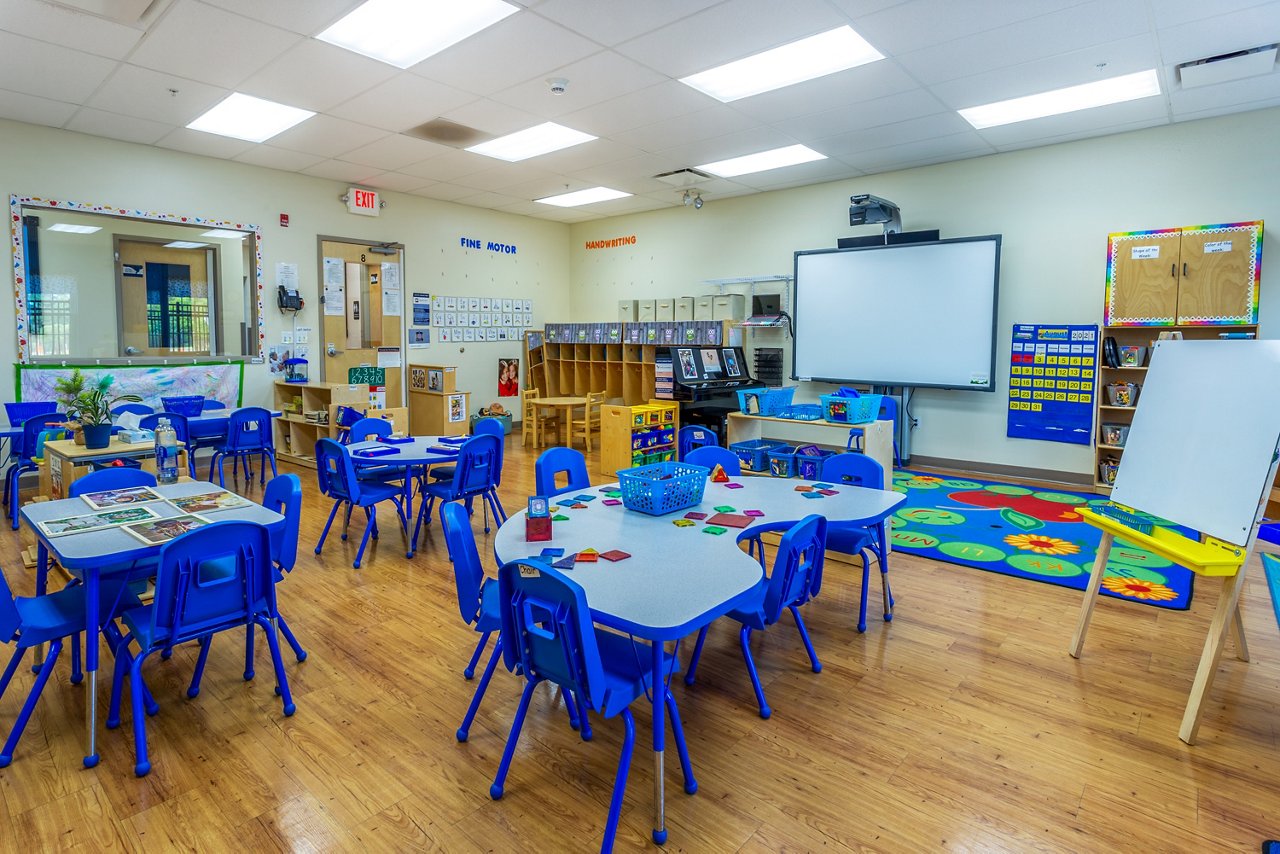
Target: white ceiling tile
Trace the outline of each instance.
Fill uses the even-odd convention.
[[[92,15],[81,13],[66,7],[43,2],[16,2],[9,0],[0,6],[0,29],[42,41],[118,60],[123,59],[143,36],[143,31]]]
[[[319,156],[277,148],[266,144],[260,144],[237,156],[237,161],[273,169],[295,172],[300,171],[319,162],[325,158]]]
[[[620,133],[614,134],[614,138],[638,149],[651,152],[665,151],[671,148],[731,133],[744,132],[761,125],[727,105],[716,104],[703,110]]]
[[[148,32],[146,36],[129,58],[132,64],[216,85],[234,88],[242,81],[300,40],[298,34],[250,21],[236,15],[196,2],[176,3]]]
[[[476,95],[406,72],[401,72],[390,79],[327,111],[332,116],[401,133],[476,100]]]
[[[458,149],[446,149],[440,154],[423,161],[403,167],[400,171],[442,182],[457,180],[464,176],[491,168],[502,161]]]
[[[387,135],[384,131],[324,115],[316,115],[272,138],[272,146],[327,157],[334,157],[368,144]]]
[[[1177,88],[1169,93],[1170,105],[1175,119],[1186,114],[1274,99],[1280,95],[1280,72],[1274,72],[1268,75],[1227,82],[1215,85],[1187,89]]]
[[[640,153],[637,149],[613,140],[597,139],[580,145],[543,155],[528,161],[540,168],[563,173],[573,169],[583,169],[631,158]]]
[[[587,186],[605,186],[622,191],[634,193],[641,193],[659,190],[671,190],[670,186],[656,180],[651,176],[672,170],[669,158],[655,154],[644,153],[627,159],[584,169],[576,169],[568,172],[569,176]]]
[[[368,144],[346,152],[339,158],[345,161],[386,170],[395,170],[439,155],[450,150],[448,147],[399,134],[392,134]]]
[[[138,117],[178,126],[185,126],[230,94],[229,90],[187,80],[171,75],[125,64],[120,66],[87,102],[89,106],[113,113]]]
[[[794,118],[785,123],[785,130],[803,142],[810,142],[883,125],[891,124],[947,111],[946,107],[928,91],[920,88],[892,96]]]
[[[1109,105],[984,129],[978,132],[983,139],[997,147],[1017,142],[1041,139],[1060,139],[1067,135],[1095,133],[1101,135],[1108,133],[1106,129],[1135,122],[1148,121],[1158,124],[1168,121],[1168,107],[1163,97],[1151,97],[1140,100]]]
[[[62,127],[75,113],[78,108],[72,104],[0,89],[0,117],[35,124],[57,127]]]
[[[719,105],[717,101],[677,81],[669,80],[654,86],[619,96],[563,117],[561,123],[595,135],[606,136],[695,112]]]
[[[889,8],[911,2],[915,0],[831,0],[833,6],[845,13],[854,23],[856,28],[867,17]]]
[[[591,188],[599,185],[575,179],[568,176],[552,173],[548,173],[540,177],[526,181],[509,184],[504,192],[521,199],[532,200]],[[621,188],[613,188],[625,192],[629,192]]]
[[[496,165],[488,169],[472,172],[464,176],[457,176],[453,182],[459,185],[485,191],[493,191],[500,190],[516,198],[523,198],[523,194],[515,191],[512,187],[529,181],[540,180],[551,180],[562,183],[560,176],[549,170],[533,165],[528,161],[517,163],[503,163],[495,161]]]
[[[540,124],[544,121],[534,114],[488,99],[478,99],[444,113],[443,118],[495,135],[505,135]]]
[[[390,171],[362,179],[362,184],[376,189],[399,192],[409,192],[423,187],[433,183],[428,179]]]
[[[116,62],[106,58],[0,31],[0,79],[8,90],[74,104],[82,104],[116,66]]]
[[[365,0],[265,0],[202,0],[210,5],[283,29],[311,36],[317,34],[361,4]]]
[[[770,190],[833,181],[855,176],[860,171],[835,158],[829,158],[824,160],[801,164],[737,177],[733,181],[751,188],[762,190]]]
[[[255,143],[184,128],[177,128],[159,140],[157,146],[209,157],[231,159],[252,147]]]
[[[1216,14],[1212,19],[1195,21],[1160,29],[1158,35],[1162,57],[1167,63],[1179,63],[1211,57],[1273,43],[1280,40],[1280,2],[1273,2],[1225,14]]]
[[[738,132],[670,147],[657,152],[670,158],[672,169],[709,163],[795,144],[794,138],[773,128],[765,127],[752,127]]]
[[[982,0],[980,13],[969,3],[958,3],[953,0],[912,0],[914,2],[900,3],[878,12],[858,17],[855,28],[868,41],[886,55],[898,55],[973,35],[1061,10],[1079,4],[1080,0]]]
[[[976,133],[970,131],[949,136],[931,138],[878,149],[852,153],[841,157],[844,162],[869,174],[896,168],[902,168],[902,164],[937,158],[941,160],[952,159],[962,159],[978,155],[994,153],[995,149],[983,141]]]
[[[475,189],[441,182],[411,191],[411,194],[435,199],[443,201],[455,201],[465,196],[474,195]]]
[[[237,87],[239,92],[312,111],[326,111],[393,77],[400,72],[392,66],[332,45],[308,38],[294,46]]]
[[[619,52],[671,77],[679,78],[844,25],[848,20],[823,0],[789,0],[782,15],[776,0],[736,0],[720,4],[617,46]]]
[[[549,18],[603,45],[614,45],[674,22],[715,4],[721,0],[645,0],[645,2],[603,3],[598,0],[549,0],[538,7],[538,14]]]
[[[458,199],[459,203],[476,207],[494,209],[518,202],[522,200],[503,194],[488,192],[473,193]]]
[[[824,154],[842,157],[849,154],[933,138],[949,136],[971,130],[971,126],[955,112],[946,112],[886,125],[858,130],[816,141],[812,147]]]
[[[615,53],[604,51],[549,72],[545,78],[536,78],[494,94],[493,100],[515,106],[547,119],[555,118],[613,98],[646,88],[665,80],[661,75]],[[559,78],[569,81],[563,94],[553,94],[547,78]]]
[[[413,67],[412,72],[466,91],[472,91],[486,96],[529,80],[545,76],[552,70],[600,51],[600,46],[558,25],[532,14],[519,12]],[[519,61],[507,61],[517,56]]]
[[[124,116],[87,107],[84,107],[65,125],[66,129],[92,135],[143,144],[153,144],[175,128],[170,124],[156,122],[131,116]]]
[[[923,84],[930,85],[962,76],[1024,64],[1042,58],[1148,33],[1149,25],[1144,4],[1092,0],[1063,10],[896,56],[896,60]]]
[[[998,145],[997,149],[1001,152],[1027,148],[1037,148],[1055,144],[1133,131],[1165,124],[1167,120],[1158,116],[1102,127],[1094,127],[1069,131],[1059,135],[1030,139],[1014,140]]]
[[[1166,28],[1227,14],[1258,6],[1258,0],[1216,0],[1212,3],[1205,3],[1200,0],[1149,0],[1157,28]]]
[[[338,160],[326,160],[300,170],[305,174],[347,183],[360,184],[373,175],[379,174],[378,170]]]
[[[797,116],[813,113],[839,105],[852,105],[883,97],[897,95],[918,89],[918,84],[892,61],[878,61],[866,65],[736,101],[731,104],[734,109],[767,123],[778,123]]]

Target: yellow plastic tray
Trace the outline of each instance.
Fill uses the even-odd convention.
[[[1168,559],[1201,575],[1222,577],[1236,575],[1246,556],[1245,547],[1208,537],[1204,543],[1192,540],[1170,529],[1156,527],[1149,535],[1128,527],[1118,520],[1086,508],[1077,508],[1076,512],[1089,524]]]

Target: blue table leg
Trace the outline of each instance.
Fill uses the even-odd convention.
[[[656,844],[664,844],[667,839],[664,811],[664,749],[665,727],[664,713],[665,709],[662,687],[664,683],[663,664],[663,644],[658,641],[651,642],[652,658],[653,749],[654,753],[654,821],[652,837]]]
[[[99,612],[99,572],[93,568],[86,568],[84,574],[86,619],[85,634],[85,668],[87,672],[87,700],[86,705],[87,751],[82,764],[88,769],[98,765],[99,758],[96,746],[96,723],[97,673],[99,662],[99,650],[97,617]]]
[[[886,602],[885,621],[892,621],[894,604],[888,580],[888,560],[889,552],[887,540],[887,530],[890,524],[883,518],[877,526],[877,532],[880,548],[880,555],[883,590]]]
[[[42,540],[37,541],[37,562],[36,593],[37,597],[45,595],[47,588],[48,560],[48,549]],[[32,666],[32,672],[37,672],[41,669],[45,656],[45,644],[41,643],[36,646],[34,653],[34,660]]]

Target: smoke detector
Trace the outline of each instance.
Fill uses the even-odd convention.
[[[658,174],[652,177],[662,182],[678,189],[688,189],[712,179],[712,175],[693,168],[687,168]]]
[[[569,83],[568,79],[562,78],[548,78],[546,81],[550,88],[550,92],[554,95],[560,95],[564,94]]]

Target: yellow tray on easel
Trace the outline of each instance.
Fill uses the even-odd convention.
[[[1077,508],[1076,512],[1089,524],[1126,541],[1174,562],[1203,576],[1230,577],[1237,573],[1248,555],[1245,547],[1207,536],[1204,542],[1193,540],[1167,528],[1155,527],[1151,533],[1145,533],[1130,527],[1120,520],[1087,508]]]

